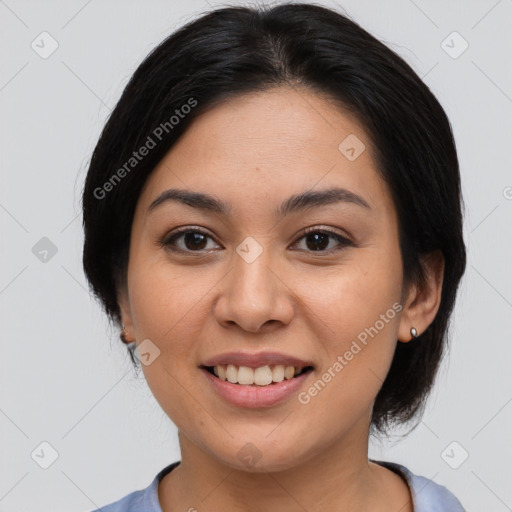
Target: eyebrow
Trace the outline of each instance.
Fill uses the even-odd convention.
[[[324,206],[341,202],[354,204],[371,211],[371,208],[367,201],[360,196],[346,189],[337,187],[329,189],[317,191],[306,191],[292,196],[285,200],[279,207],[274,210],[275,217],[278,218],[311,208]],[[178,202],[206,212],[211,212],[225,216],[229,216],[232,210],[231,205],[220,200],[214,196],[205,193],[193,192],[181,189],[170,189],[161,193],[149,206],[147,212],[148,214],[160,205],[167,202]]]

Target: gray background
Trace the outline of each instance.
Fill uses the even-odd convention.
[[[157,43],[186,21],[218,4],[213,1],[45,1],[0,0],[1,73],[0,78],[1,153],[0,221],[1,225],[0,306],[2,338],[0,366],[0,511],[86,511],[115,500],[136,489],[146,487],[160,469],[179,458],[176,430],[153,398],[142,376],[136,377],[123,347],[88,291],[81,266],[82,233],[79,201],[88,160],[104,123],[136,66]],[[512,509],[511,479],[512,441],[511,332],[512,302],[511,241],[512,199],[511,146],[512,76],[510,67],[512,0],[453,1],[399,0],[376,2],[352,0],[340,2],[347,13],[404,57],[433,90],[451,119],[459,151],[466,208],[465,231],[469,259],[451,329],[453,341],[421,423],[404,441],[396,434],[386,443],[371,445],[371,457],[402,463],[414,471],[448,487],[469,511],[503,512]],[[39,52],[51,50],[51,41],[43,30],[59,43],[56,51],[45,59],[30,46],[34,40]],[[44,253],[43,237],[50,239],[57,252]],[[51,463],[52,448],[59,456],[46,470],[40,467]],[[340,10],[338,2],[317,2]]]

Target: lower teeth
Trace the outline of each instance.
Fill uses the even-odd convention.
[[[278,382],[272,382],[269,384],[260,385],[256,384],[248,384],[232,383],[232,384],[244,386],[257,387],[266,387],[271,385],[278,384]],[[228,382],[230,381],[225,381]],[[285,381],[280,381],[283,382]],[[290,378],[289,380],[291,380]]]

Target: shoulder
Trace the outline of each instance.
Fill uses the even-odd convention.
[[[414,474],[406,467],[397,463],[378,461],[373,461],[403,476],[409,486],[413,500],[414,512],[466,512],[460,502],[446,487],[436,483],[432,480],[422,476]]]
[[[152,482],[144,489],[137,490],[127,495],[116,501],[96,509],[91,512],[162,512],[158,499],[158,485],[160,480],[169,472],[177,466],[180,462],[176,462],[161,470],[154,478]]]

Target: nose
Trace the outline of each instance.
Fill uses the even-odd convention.
[[[233,268],[221,282],[222,291],[215,305],[215,315],[219,323],[225,327],[236,324],[245,331],[253,332],[268,331],[290,323],[294,314],[294,306],[293,293],[289,283],[285,282],[272,258],[269,250],[265,249],[254,261],[250,262],[236,254],[234,258]]]

